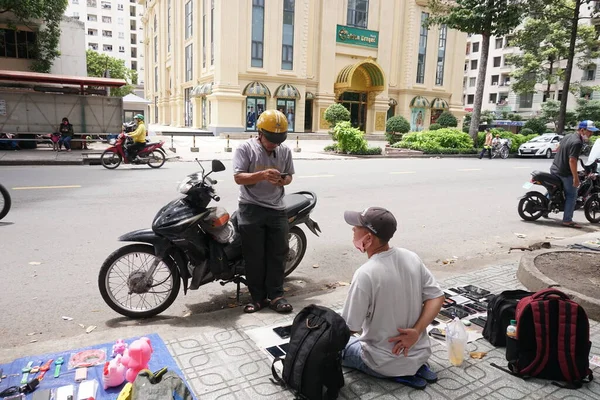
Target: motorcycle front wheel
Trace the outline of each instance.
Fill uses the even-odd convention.
[[[102,166],[108,169],[114,169],[118,167],[121,163],[122,161],[122,156],[117,153],[111,150],[107,150],[102,153],[101,158],[101,162]]]
[[[600,223],[600,196],[596,193],[588,198],[585,203],[584,207],[584,211],[586,219],[591,223]]]
[[[530,192],[525,195],[518,203],[518,211],[519,215],[523,220],[528,221],[535,221],[543,216],[546,211],[547,213],[547,207],[548,199],[539,192]]]
[[[99,289],[103,299],[109,307],[118,313],[130,318],[148,318],[159,314],[166,310],[175,300],[180,290],[180,277],[174,261],[170,259],[158,259],[159,263],[150,279],[145,275],[149,268],[157,259],[153,246],[142,244],[131,244],[118,249],[107,258],[101,267],[98,280]]]
[[[298,266],[302,260],[305,254],[307,246],[307,239],[305,233],[299,227],[295,226],[290,229],[289,234],[289,251],[288,256],[285,267],[284,273],[284,277],[286,277],[292,273]]]
[[[8,213],[11,207],[11,198],[8,191],[4,186],[0,185],[0,220],[4,218]]]

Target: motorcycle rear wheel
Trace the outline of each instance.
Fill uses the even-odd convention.
[[[307,246],[307,239],[305,233],[299,227],[295,226],[290,229],[289,234],[289,242],[290,248],[287,259],[284,272],[284,277],[286,277],[292,273],[298,266],[302,260],[305,254]]]
[[[115,251],[105,260],[100,270],[98,281],[99,290],[103,299],[109,307],[120,314],[133,319],[153,317],[165,311],[177,298],[180,288],[181,280],[175,262],[171,259],[160,260],[153,277],[152,286],[144,293],[131,293],[132,281],[140,278],[139,274],[148,268],[156,257],[153,246],[143,244],[130,244]],[[142,262],[134,270],[131,265],[122,261],[124,259]],[[165,282],[169,285],[164,292],[158,292],[154,290]],[[124,301],[117,297],[124,289],[126,296]],[[123,281],[116,284],[116,289],[111,287],[111,282],[119,280]],[[162,270],[166,266],[166,276],[159,274],[163,263]],[[158,304],[151,306],[150,301],[159,298]],[[128,271],[123,271],[123,267],[128,267]],[[137,297],[136,301],[132,297]]]
[[[163,166],[166,160],[163,152],[158,150],[154,150],[151,154],[148,155],[149,159],[148,161],[148,165],[152,168],[159,168]]]
[[[507,159],[509,156],[509,151],[508,147],[504,146],[503,147],[500,152],[502,160],[503,159]]]
[[[526,194],[526,196],[521,199],[518,204],[518,211],[519,215],[523,220],[528,221],[535,221],[542,217],[547,210],[548,206],[548,199],[539,192],[531,192]]]
[[[101,158],[101,162],[102,166],[108,169],[115,169],[121,164],[122,160],[122,159],[121,155],[111,150],[107,150],[102,153]]]
[[[0,185],[0,220],[4,218],[8,213],[11,207],[11,198],[8,191],[4,186]]]
[[[591,223],[600,223],[600,196],[596,193],[588,198],[585,203],[584,207],[584,211],[586,219]]]

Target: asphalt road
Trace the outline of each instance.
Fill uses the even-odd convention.
[[[318,239],[306,229],[309,245],[304,261],[286,283],[291,302],[295,294],[321,290],[327,284],[350,281],[353,273],[366,257],[353,248],[351,228],[343,222],[343,210],[359,210],[375,205],[386,207],[394,212],[399,222],[399,230],[392,243],[416,251],[439,278],[479,268],[508,257],[517,258],[518,254],[507,255],[509,247],[528,244],[552,236],[569,237],[582,232],[560,226],[560,215],[537,223],[526,223],[520,220],[516,210],[518,199],[525,191],[522,186],[533,169],[549,169],[549,160],[414,159],[360,159],[327,161],[296,161],[297,176],[288,191],[309,190],[318,193],[319,201],[312,217],[320,223],[323,233]],[[136,323],[121,318],[103,303],[97,288],[97,273],[105,258],[121,245],[116,239],[128,231],[148,227],[159,208],[177,196],[176,185],[186,175],[199,169],[192,163],[168,163],[160,170],[127,166],[111,171],[98,167],[0,167],[0,182],[10,189],[14,207],[0,225],[0,278],[1,301],[0,348],[77,335],[93,324],[99,330]],[[179,298],[162,316],[166,317],[214,311],[231,305],[235,287],[213,283]],[[216,174],[221,204],[231,212],[236,208],[237,190],[227,161],[228,171]],[[574,218],[579,222],[586,222],[583,214],[578,212]],[[525,239],[516,237],[515,233],[528,235]],[[592,232],[595,228],[586,224],[585,229]]]

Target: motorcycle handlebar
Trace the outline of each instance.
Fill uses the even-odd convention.
[[[215,201],[218,202],[220,201],[220,197],[218,195],[214,195],[210,197]]]

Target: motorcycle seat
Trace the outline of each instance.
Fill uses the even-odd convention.
[[[288,217],[291,217],[295,215],[303,209],[310,205],[310,200],[306,196],[299,194],[291,194],[285,196],[283,200],[285,206],[285,210]]]
[[[559,187],[562,187],[562,183],[561,179],[557,176],[549,173],[538,171],[534,171],[532,174],[533,178],[537,180],[555,185]]]

